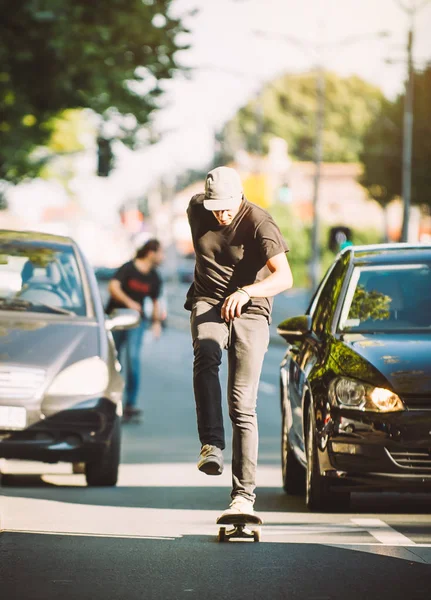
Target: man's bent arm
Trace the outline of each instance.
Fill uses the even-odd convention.
[[[108,290],[112,297],[117,301],[125,305],[124,306],[141,312],[142,308],[140,305],[131,298],[122,290],[120,280],[112,279],[108,286]]]
[[[271,273],[268,277],[261,281],[250,285],[244,286],[243,289],[252,297],[272,297],[292,287],[293,283],[292,273],[285,253],[280,253],[268,260],[266,264]]]

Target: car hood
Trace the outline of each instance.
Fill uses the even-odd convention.
[[[49,319],[20,316],[19,318],[2,316],[0,318],[0,362],[3,364],[7,363],[25,367],[45,369],[49,379],[68,365],[86,358],[100,355],[100,339],[97,321],[79,320],[68,317],[64,319],[58,318]]]
[[[347,375],[361,379],[375,385],[383,386],[387,381],[396,393],[403,394],[431,394],[431,335],[422,333],[397,334],[391,333],[389,334],[345,334],[342,340],[336,341],[331,353],[332,357]]]

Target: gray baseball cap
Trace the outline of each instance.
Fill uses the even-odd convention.
[[[222,166],[214,169],[207,174],[205,185],[205,192],[204,205],[205,209],[212,211],[228,210],[237,208],[241,202],[243,194],[243,188],[241,180],[237,172],[233,168]]]

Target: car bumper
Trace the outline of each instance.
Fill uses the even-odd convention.
[[[51,463],[60,462],[86,462],[101,456],[110,440],[116,416],[116,405],[105,397],[92,402],[92,408],[87,408],[78,406],[70,409],[61,411],[20,431],[0,430],[0,458],[32,460]]]
[[[339,409],[332,412],[318,436],[320,471],[321,475],[330,479],[333,487],[361,491],[372,490],[415,491],[431,489],[431,411],[407,411],[383,415],[372,413],[362,413]]]

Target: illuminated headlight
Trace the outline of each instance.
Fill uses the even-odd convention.
[[[350,378],[339,378],[331,383],[329,391],[331,402],[336,405],[340,405],[344,408],[350,408],[363,411],[392,412],[404,410],[404,406],[398,395],[387,389],[372,386]]]
[[[103,393],[108,384],[109,377],[107,365],[98,357],[92,357],[73,364],[66,368],[57,375],[47,392],[48,396],[86,396],[97,395]]]

